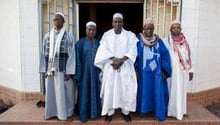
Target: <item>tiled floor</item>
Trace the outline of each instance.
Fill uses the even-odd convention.
[[[59,121],[55,119],[49,120],[44,120],[44,108],[37,108],[35,104],[36,104],[36,101],[30,101],[26,102],[20,102],[4,113],[0,115],[0,125],[77,125],[82,124],[75,115],[72,120],[65,121]],[[136,114],[132,114],[133,121],[130,123],[125,123],[120,113],[116,113],[111,124],[114,125],[121,125],[125,124],[134,125],[220,125],[220,119],[218,118],[203,107],[199,104],[194,102],[189,102],[188,107],[188,112],[190,115],[190,117],[185,119],[181,121],[176,120],[173,118],[169,118],[164,122],[158,122],[151,116],[137,116]],[[95,120],[91,120],[88,122],[83,124],[88,125],[104,125],[109,123],[104,122],[103,118],[100,118]]]

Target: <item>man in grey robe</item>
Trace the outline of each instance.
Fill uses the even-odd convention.
[[[59,12],[54,15],[54,28],[52,28],[50,32],[45,35],[43,42],[43,53],[40,61],[40,73],[44,74],[46,77],[45,81],[46,83],[46,92],[45,99],[46,103],[45,110],[45,119],[49,119],[53,117],[57,117],[60,120],[67,120],[67,118],[73,115],[74,109],[74,87],[72,78],[71,80],[71,75],[75,74],[75,51],[73,37],[71,34],[66,31],[63,25],[65,21],[64,16],[65,15]]]

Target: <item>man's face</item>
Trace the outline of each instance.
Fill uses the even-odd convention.
[[[114,20],[113,18],[112,25],[116,33],[120,33],[122,29],[123,25],[123,20],[120,18],[115,18]]]
[[[180,34],[182,29],[181,30],[181,25],[177,23],[176,23],[172,25],[170,30],[172,35],[177,36]]]
[[[143,31],[146,37],[152,37],[154,30],[154,24],[146,24],[145,26],[144,24]]]
[[[55,28],[57,29],[61,29],[62,28],[65,21],[64,20],[62,16],[57,14],[56,16],[55,14],[54,20],[53,18]]]
[[[96,27],[92,25],[88,26],[86,28],[86,34],[88,38],[94,38],[96,34]]]

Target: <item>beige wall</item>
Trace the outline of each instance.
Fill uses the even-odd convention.
[[[171,2],[165,1],[165,8],[164,7],[164,1],[162,0],[160,0],[158,5],[156,0],[153,0],[152,6],[151,5],[151,1],[149,0],[147,1],[146,18],[152,18],[154,20],[155,26],[155,31],[160,37],[164,37],[168,35],[169,34],[170,24],[173,20],[179,20],[179,2],[173,4],[172,13],[171,10]],[[165,24],[165,29],[163,29],[163,24]],[[157,9],[159,14],[157,15]],[[158,21],[157,23],[157,18],[158,16]],[[157,6],[158,7],[160,8],[158,10]],[[165,10],[165,14],[164,15],[164,10]],[[152,7],[152,11],[150,8]],[[164,17],[165,15],[165,19]],[[172,19],[171,17],[172,15]]]
[[[5,86],[19,90],[22,90],[22,83],[21,74],[22,76],[21,69],[21,52],[20,43],[21,43],[20,38],[21,36],[20,31],[19,8],[19,0],[6,0],[1,2],[0,7],[0,12],[2,12],[1,16],[0,17],[1,22],[0,39],[0,45],[1,43],[0,50],[0,85]],[[12,10],[13,7],[13,12]]]
[[[198,38],[196,59],[197,73],[196,81],[197,85],[196,87],[196,91],[200,91],[206,89],[214,88],[216,87],[220,87],[220,59],[218,59],[220,56],[220,43],[219,39],[220,27],[220,16],[219,18],[220,12],[220,1],[218,0],[200,0],[199,7],[199,12],[198,21],[199,19],[198,26]]]
[[[1,20],[0,43],[1,41],[0,52],[0,81],[0,85],[11,88],[21,91],[39,91],[39,76],[38,72],[39,52],[39,23],[38,10],[39,12],[38,5],[38,1],[34,0],[8,0],[0,3],[0,10],[2,13]]]
[[[220,55],[220,44],[218,36],[219,36],[220,30],[220,16],[219,18],[220,12],[220,1],[218,0],[183,0],[183,8],[182,17],[183,31],[186,35],[188,39],[188,41],[192,50],[194,69],[195,76],[192,84],[190,84],[191,92],[197,92],[214,88],[219,87],[220,87],[220,62],[218,58]]]
[[[39,91],[40,87],[40,80],[38,71],[39,69],[39,20],[40,20],[39,15],[38,1],[36,0],[19,0],[19,7],[20,31],[21,36],[20,37],[21,45],[20,43],[21,53],[21,65],[22,71],[21,70],[22,83],[22,87],[23,85],[22,91],[27,92],[32,92]]]

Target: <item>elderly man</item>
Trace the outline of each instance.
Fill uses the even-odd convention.
[[[168,116],[172,116],[177,118],[178,120],[182,120],[184,116],[188,117],[187,110],[187,83],[192,80],[193,76],[191,59],[191,55],[190,48],[186,39],[184,35],[181,31],[181,23],[178,21],[173,21],[171,25],[170,31],[171,33],[165,41],[166,44],[169,50],[171,56],[172,68],[172,76],[169,82],[169,93],[170,97],[168,107]]]
[[[154,34],[154,24],[152,19],[145,19],[144,22],[143,28],[143,32],[138,35],[139,41],[137,45],[138,51],[137,49],[138,53],[137,59],[135,63],[135,67],[139,77],[138,82],[138,86],[137,107],[137,112],[140,114],[152,113],[157,117],[159,121],[163,121],[166,120],[167,113],[168,97],[168,91],[166,78],[170,76],[171,74],[171,66],[169,53],[163,42],[159,37],[158,35]]]
[[[90,118],[95,119],[93,118],[97,118],[101,116],[101,100],[99,94],[100,96],[100,82],[99,77],[100,69],[96,68],[94,64],[95,55],[99,45],[99,40],[95,39],[96,31],[96,23],[92,21],[89,21],[86,25],[86,37],[83,38],[79,40],[76,44],[76,73],[73,77],[77,82],[78,92],[77,105],[76,109],[79,116],[80,121],[85,122]]]
[[[44,54],[42,56],[41,60],[40,73],[43,73],[46,77],[46,96],[45,119],[49,119],[53,117],[57,117],[60,120],[67,120],[67,118],[73,115],[74,105],[73,82],[71,78],[71,75],[75,74],[75,49],[72,35],[66,31],[63,25],[65,21],[64,18],[64,14],[57,12],[59,13],[55,13],[53,21],[54,21],[54,28],[52,28],[50,32],[45,35],[43,42],[44,46],[43,45],[43,50]]]
[[[102,81],[101,91],[100,95],[102,99],[103,104],[102,111],[102,115],[106,115],[105,121],[110,122],[114,113],[115,113],[115,109],[119,108],[122,110],[122,114],[126,122],[130,122],[131,118],[129,114],[130,111],[136,111],[136,103],[137,83],[135,71],[134,67],[134,63],[136,58],[137,52],[136,44],[138,40],[135,35],[135,34],[130,31],[125,30],[123,27],[123,17],[121,13],[115,13],[113,16],[113,20],[112,22],[113,28],[108,31],[104,33],[100,42],[100,45],[97,52],[95,60],[95,65],[101,69],[103,74],[101,81]]]

